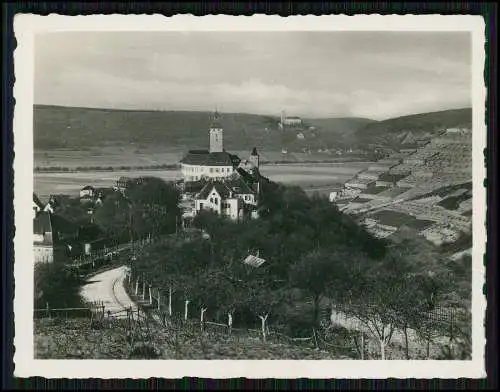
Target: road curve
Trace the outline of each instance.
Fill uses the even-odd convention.
[[[126,266],[122,266],[99,273],[89,278],[81,289],[81,294],[85,301],[91,302],[94,301],[99,301],[103,303],[106,312],[110,310],[111,314],[122,311],[128,308],[137,309],[135,304],[128,295],[125,290],[124,285],[128,268]],[[125,318],[127,313],[117,313],[115,317]]]

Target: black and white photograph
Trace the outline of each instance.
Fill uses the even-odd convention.
[[[16,20],[14,151],[15,155],[15,322],[16,370],[20,376],[79,377],[231,376],[238,377],[480,377],[484,375],[484,280],[485,224],[484,153],[486,147],[484,65],[484,23],[481,17],[461,16],[268,17],[122,16],[116,15],[84,17],[27,15]]]

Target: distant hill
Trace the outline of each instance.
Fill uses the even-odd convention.
[[[442,129],[454,127],[471,127],[472,123],[472,108],[466,108],[418,114],[400,117],[382,121],[369,123],[365,126],[357,129],[354,136],[357,143],[361,146],[367,146],[371,144],[377,144],[385,146],[399,146],[410,138],[416,139],[421,138],[428,138],[434,135]]]
[[[161,146],[179,148],[208,148],[208,133],[211,113],[190,111],[141,111],[100,109],[35,105],[34,110],[34,149],[47,150],[70,148],[82,149],[103,146],[121,146],[133,144],[140,147]],[[353,142],[356,131],[368,124],[373,124],[372,120],[356,118],[318,119],[306,119],[303,128],[304,139],[297,138],[298,131],[282,131],[278,126],[279,118],[271,116],[234,113],[222,113],[222,123],[224,130],[224,145],[229,150],[243,150],[255,146],[260,149],[279,151],[283,148],[293,151],[300,151],[304,146],[311,149],[343,147]]]

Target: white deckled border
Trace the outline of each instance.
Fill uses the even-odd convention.
[[[250,378],[389,378],[485,378],[485,331],[483,326],[486,301],[481,292],[486,277],[483,262],[486,238],[485,218],[486,208],[486,193],[482,182],[486,175],[483,154],[486,143],[485,108],[486,90],[483,78],[484,62],[485,24],[481,16],[455,15],[451,16],[433,15],[355,15],[295,16],[287,17],[256,15],[250,17],[217,15],[198,17],[190,15],[179,15],[169,18],[159,15],[117,15],[63,16],[52,14],[47,16],[15,15],[14,28],[18,46],[14,54],[14,61],[16,81],[14,91],[16,102],[14,120],[14,198],[16,231],[14,240],[15,262],[14,268],[15,282],[14,310],[15,314],[15,377],[41,376],[48,378],[178,378],[186,376],[213,378],[245,377]],[[33,353],[33,271],[32,220],[30,207],[33,189],[33,115],[34,35],[38,33],[77,31],[271,31],[428,31],[471,31],[472,46],[473,148],[473,288],[472,298],[473,318],[473,355],[471,361],[282,361],[211,360],[207,361],[175,360],[164,361],[88,360],[35,360]]]

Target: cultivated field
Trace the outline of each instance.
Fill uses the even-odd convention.
[[[179,170],[169,170],[165,169],[157,170],[125,170],[66,172],[34,172],[34,190],[41,198],[46,198],[51,194],[62,194],[77,195],[80,189],[87,184],[96,187],[108,187],[114,185],[121,176],[133,177],[146,176],[155,176],[170,181],[182,178]],[[274,181],[296,185],[306,188],[314,188],[321,187],[322,191],[328,193],[332,186],[337,186],[347,181],[360,171],[367,168],[370,162],[351,162],[347,163],[313,163],[265,164],[261,166],[261,173]],[[161,153],[149,152],[145,155],[128,153],[121,156],[115,151],[107,154],[105,149],[100,156],[93,155],[82,156],[83,152],[78,153],[58,151],[47,154],[45,162],[39,155],[35,155],[35,164],[44,162],[44,166],[55,166],[72,168],[90,166],[113,167],[141,165],[148,166],[144,159],[149,159],[150,165],[177,163],[179,157],[173,152],[163,153],[162,160],[158,159]]]

